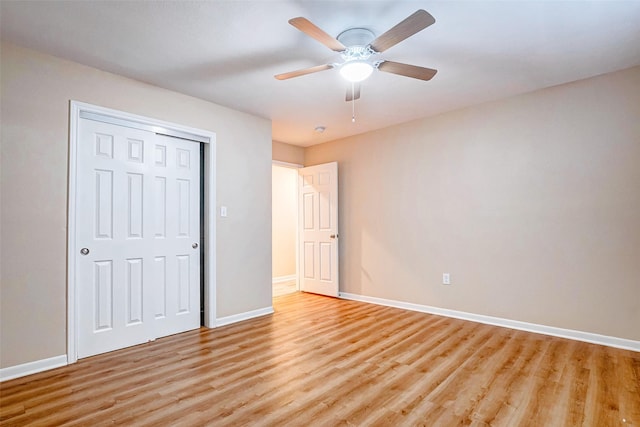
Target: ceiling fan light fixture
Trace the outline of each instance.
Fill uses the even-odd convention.
[[[365,80],[373,73],[374,67],[370,62],[362,60],[352,60],[342,65],[340,69],[340,73],[347,81],[355,83],[360,82]]]

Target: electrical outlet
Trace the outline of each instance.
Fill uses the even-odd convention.
[[[442,280],[443,285],[450,285],[451,283],[450,278],[450,274],[448,273],[443,273]]]

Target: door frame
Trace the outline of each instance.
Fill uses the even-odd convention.
[[[296,290],[300,292],[300,271],[299,246],[300,242],[299,223],[299,199],[298,190],[299,176],[300,175],[296,174],[296,190],[294,196],[296,200],[296,222],[295,226],[296,230],[295,245],[295,257],[296,269],[295,273],[296,279]],[[277,166],[297,170],[304,167],[302,164],[286,162],[277,160],[272,160],[272,166]],[[273,182],[272,184],[272,192],[273,190]],[[273,288],[273,280],[272,282],[272,290]],[[273,242],[273,235],[272,240]]]
[[[68,218],[67,249],[67,364],[77,362],[77,309],[78,305],[76,287],[76,229],[77,163],[78,127],[80,123],[81,115],[91,115],[106,116],[115,124],[150,130],[156,133],[188,139],[204,144],[205,155],[203,172],[204,176],[204,243],[203,247],[205,264],[201,267],[204,275],[204,309],[205,326],[211,328],[215,327],[216,317],[216,156],[216,136],[214,132],[189,127],[173,123],[89,104],[71,100],[70,105],[68,174]]]

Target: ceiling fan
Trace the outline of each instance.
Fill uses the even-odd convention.
[[[431,79],[436,74],[438,70],[375,58],[377,55],[435,23],[435,19],[427,12],[420,9],[387,31],[376,38],[373,32],[365,28],[351,28],[344,31],[334,38],[305,18],[301,17],[290,19],[288,22],[297,29],[318,41],[332,50],[341,54],[342,62],[322,65],[275,75],[276,80],[284,80],[335,68],[339,69],[342,76],[353,84],[347,91],[346,101],[352,101],[360,97],[360,82],[368,78],[375,69],[381,71],[427,81]]]

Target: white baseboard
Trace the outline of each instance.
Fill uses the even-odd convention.
[[[272,283],[274,284],[278,283],[282,283],[291,281],[296,280],[296,276],[295,274],[293,275],[284,276],[274,277],[272,279]]]
[[[67,365],[67,355],[61,355],[49,358],[26,363],[10,367],[0,369],[0,382],[25,376]]]
[[[219,318],[216,321],[215,326],[217,327],[226,325],[258,317],[274,313],[273,306],[267,307],[247,312]]]
[[[629,350],[640,352],[640,341],[626,339],[579,331],[548,326],[501,318],[423,305],[398,301],[341,292],[339,296],[344,299],[352,300],[386,306],[421,312],[471,321],[553,336]]]

